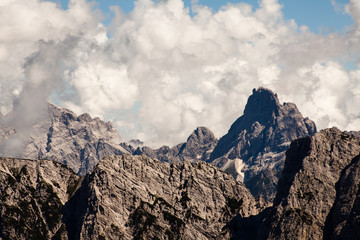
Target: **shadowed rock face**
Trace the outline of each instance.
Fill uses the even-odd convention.
[[[360,169],[360,154],[358,156],[354,158],[351,164],[343,170],[340,179],[336,185],[336,197],[335,202],[328,216],[325,225],[324,239],[360,239]]]
[[[237,119],[232,125],[228,133],[221,138],[211,154],[209,162],[221,168],[237,177],[242,170],[244,176],[244,182],[255,196],[263,195],[266,199],[270,200],[274,198],[276,185],[283,167],[285,156],[285,152],[292,141],[300,137],[312,135],[317,131],[314,122],[302,116],[294,103],[288,103],[280,104],[276,94],[265,88],[253,89],[253,93],[249,98],[244,111],[244,115]],[[244,163],[243,168],[235,171],[234,160],[239,159]]]
[[[250,218],[237,218],[233,226],[234,232],[233,236],[237,239],[358,239],[360,235],[359,209],[360,203],[359,181],[360,166],[359,162],[360,146],[360,139],[342,132],[335,128],[323,130],[312,137],[307,137],[293,141],[286,155],[285,166],[278,184],[277,192],[273,207],[268,209],[256,217]],[[258,225],[250,234],[240,230],[245,226]]]
[[[228,232],[222,230],[226,223],[237,214],[245,217],[258,212],[253,197],[243,184],[235,181],[231,176],[204,162],[199,162],[195,165],[187,161],[170,165],[144,156],[123,155],[104,158],[90,175],[86,176],[81,187],[65,207],[66,215],[65,217],[69,232],[69,239],[93,239],[97,238],[110,239],[118,239],[122,237],[126,239],[174,239],[211,239],[228,238]]]
[[[139,147],[133,151],[133,155],[145,155],[152,158],[156,158],[163,162],[167,162],[171,163],[183,161],[189,161],[193,162],[202,161],[208,161],[210,157],[211,152],[215,147],[218,141],[215,137],[213,133],[208,128],[204,127],[198,127],[188,138],[186,142],[175,146],[171,148],[170,147],[164,146],[158,149],[154,150],[148,147]]]
[[[27,160],[8,158],[0,158],[0,238],[5,239],[50,239],[53,237],[57,239],[67,239],[66,227],[62,221],[62,208],[75,191],[78,183],[81,179],[72,170],[61,164],[56,162],[43,160]]]
[[[87,172],[91,171],[101,158],[109,155],[129,153],[119,145],[120,141],[120,137],[110,122],[104,122],[98,118],[92,118],[86,113],[79,116],[68,110],[49,104],[49,120],[35,124],[31,130],[29,138],[24,147],[18,155],[23,158],[36,159],[51,159],[65,164],[81,175],[85,175]],[[17,135],[14,132],[9,138]]]

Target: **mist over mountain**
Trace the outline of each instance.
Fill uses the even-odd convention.
[[[6,139],[0,146],[3,155],[35,159],[52,159],[65,164],[81,175],[88,173],[103,157],[128,153],[135,155],[144,155],[165,162],[173,163],[187,160],[193,162],[206,161],[233,175],[234,178],[245,183],[255,197],[261,196],[268,200],[272,200],[275,195],[277,182],[282,171],[285,154],[292,140],[316,133],[316,126],[310,119],[304,118],[294,103],[285,103],[281,105],[276,94],[268,89],[261,87],[253,90],[253,94],[248,99],[243,115],[234,122],[227,133],[219,141],[208,127],[199,127],[194,130],[185,143],[181,143],[173,147],[163,146],[157,149],[153,149],[143,144],[140,140],[133,140],[128,143],[122,142],[117,132],[110,123],[106,123],[97,118],[91,118],[88,113],[78,116],[69,110],[60,108],[50,104],[48,108],[49,119],[41,121],[27,129],[28,137],[16,132]],[[4,136],[11,130],[4,126],[2,129]],[[16,143],[21,141],[22,145]],[[12,146],[16,147],[15,152]]]
[[[78,115],[86,112],[92,116],[107,120],[113,120],[113,125],[124,139],[139,139],[154,149],[166,145],[173,146],[184,141],[197,126],[207,126],[218,138],[225,134],[244,108],[249,94],[254,87],[263,86],[277,92],[283,101],[296,103],[300,111],[314,121],[320,129],[336,126],[343,130],[359,129],[360,81],[359,63],[360,43],[360,17],[358,0],[342,2],[341,13],[352,19],[353,23],[341,32],[316,33],[285,15],[286,3],[275,0],[249,1],[239,4],[229,4],[219,1],[218,5],[225,5],[215,12],[195,0],[189,9],[181,0],[158,1],[154,0],[138,0],[132,12],[125,14],[115,5],[111,10],[112,22],[107,25],[102,22],[101,11],[94,2],[85,0],[71,0],[65,9],[59,7],[59,1],[21,0],[3,0],[0,5],[2,16],[0,27],[2,31],[0,54],[0,112],[4,115],[16,110],[16,125],[29,127],[40,118],[46,117],[48,100],[71,110]],[[335,7],[337,1],[332,1]]]
[[[55,240],[154,239],[198,239],[273,240],[302,239],[328,240],[339,239],[360,239],[360,61],[360,0],[296,1],[264,0],[255,1],[155,0],[0,0],[0,239],[51,239]],[[312,22],[311,9],[317,21],[329,11],[334,22],[342,27],[327,28],[328,24],[318,25],[318,32],[287,11],[293,3],[308,7],[306,13],[297,9],[293,12]],[[123,12],[122,4],[133,4],[132,11]],[[338,19],[348,19],[346,25]]]
[[[319,239],[356,239],[360,237],[359,226],[359,164],[360,144],[359,131],[342,132],[335,128],[322,130],[317,134],[314,122],[302,116],[293,103],[280,104],[276,94],[267,88],[254,89],[247,102],[244,114],[233,123],[228,133],[218,140],[207,127],[197,127],[186,141],[171,148],[166,146],[156,149],[147,147],[139,140],[133,140],[128,143],[121,141],[117,132],[110,124],[86,114],[78,116],[69,110],[48,104],[49,120],[36,123],[29,131],[30,138],[26,140],[21,155],[40,160],[29,160],[1,157],[0,234],[1,238],[104,239],[174,239],[178,238],[197,239],[293,239],[301,238]],[[1,135],[5,147],[8,140],[19,138],[17,131],[2,124]]]
[[[120,146],[121,139],[117,131],[110,122],[105,122],[97,118],[93,118],[87,113],[78,116],[70,110],[58,107],[52,104],[48,104],[47,118],[41,119],[41,121],[35,123],[27,130],[24,136],[24,130],[12,129],[5,126],[1,128],[2,134],[2,138],[0,148],[2,156],[8,156],[32,159],[42,159],[55,160],[68,166],[80,175],[84,175],[92,170],[103,157],[110,155],[117,155],[129,152]]]

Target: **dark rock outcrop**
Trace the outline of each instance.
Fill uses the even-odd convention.
[[[285,166],[278,184],[276,196],[273,207],[267,209],[257,216],[249,218],[238,217],[232,221],[233,239],[359,239],[360,224],[359,219],[359,201],[360,197],[359,190],[359,177],[360,139],[342,132],[335,128],[323,130],[312,137],[306,137],[293,141],[286,155]],[[249,232],[241,231],[244,227],[254,225],[258,227]]]
[[[343,170],[340,179],[336,185],[336,197],[335,202],[327,218],[324,235],[324,239],[360,239],[360,155],[354,158],[351,164]]]
[[[228,133],[221,138],[211,154],[209,162],[233,174],[236,179],[239,175],[255,196],[263,195],[266,199],[271,200],[275,195],[276,185],[281,173],[285,157],[285,152],[292,141],[300,137],[312,135],[317,131],[314,122],[302,116],[294,103],[288,103],[280,104],[277,95],[270,90],[263,88],[253,89],[253,93],[249,98],[244,111],[244,115],[237,119],[232,125]]]

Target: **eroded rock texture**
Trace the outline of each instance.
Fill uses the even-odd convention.
[[[231,176],[204,162],[198,162],[196,165],[187,161],[170,165],[144,156],[123,155],[104,158],[90,175],[86,176],[81,187],[66,206],[66,220],[71,239],[117,239],[121,238],[128,239],[224,239],[229,238],[229,231],[223,231],[224,226],[237,214],[245,217],[257,213],[257,208],[253,197],[243,184],[235,181]]]
[[[312,135],[317,131],[314,122],[302,116],[294,103],[285,103],[281,105],[276,94],[270,90],[263,88],[253,89],[253,93],[249,98],[244,111],[244,114],[233,123],[227,134],[221,138],[212,153],[210,158],[210,162],[215,165],[234,175],[235,178],[240,174],[243,181],[255,196],[261,195],[270,201],[274,198],[276,190],[276,185],[281,173],[283,166],[285,157],[285,153],[292,141],[300,137]]]
[[[75,191],[78,184],[81,180],[72,170],[61,164],[56,162],[44,160],[28,160],[9,158],[0,158],[0,239],[7,239],[67,239],[66,227],[62,221],[62,208]]]
[[[24,147],[19,149],[17,156],[22,158],[37,159],[48,159],[60,162],[68,166],[80,175],[84,175],[93,169],[96,164],[104,157],[109,155],[129,153],[119,145],[120,141],[120,137],[115,129],[110,122],[105,122],[97,118],[92,118],[86,113],[79,116],[69,110],[65,109],[49,104],[48,113],[50,117],[46,120],[35,124],[32,129],[28,130],[29,134],[24,141]],[[11,141],[11,138],[17,138],[16,129],[12,132],[7,128],[3,128],[4,135]],[[2,154],[6,155],[6,152]]]
[[[234,239],[358,239],[360,226],[359,217],[359,165],[360,139],[342,132],[335,128],[323,130],[312,137],[303,138],[293,141],[286,155],[285,165],[278,185],[277,192],[273,207],[266,210],[256,217],[248,218],[238,217],[233,223]],[[255,225],[259,226],[249,233],[241,230],[246,226]]]
[[[198,127],[188,138],[186,142],[177,145],[171,148],[167,146],[164,146],[158,149],[152,149],[148,147],[139,147],[132,151],[133,155],[145,155],[152,158],[156,158],[160,160],[160,161],[172,163],[183,161],[189,161],[193,162],[202,161],[208,161],[211,153],[215,147],[218,141],[214,135],[211,130],[205,127]]]

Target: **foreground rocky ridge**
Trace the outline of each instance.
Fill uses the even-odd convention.
[[[0,158],[0,239],[42,239],[61,238],[66,239],[66,229],[62,219],[62,208],[75,191],[78,184],[82,179],[70,169],[57,162],[42,160],[26,160],[10,158]]]
[[[312,137],[301,138],[292,143],[287,153],[284,170],[278,184],[276,197],[273,206],[255,217],[246,218],[238,217],[233,221],[232,229],[234,239],[360,239],[359,200],[360,196],[359,185],[359,169],[360,139],[342,132],[335,128],[323,130]],[[257,228],[251,227],[253,225],[259,226]],[[248,231],[243,230],[248,226]]]
[[[91,174],[84,179],[82,186],[66,206],[66,219],[69,232],[69,239],[91,239],[95,238],[112,239],[123,237],[125,239],[215,239],[229,238],[229,232],[222,231],[225,225],[237,214],[244,217],[258,213],[254,198],[242,183],[237,182],[229,175],[206,163],[199,162],[195,165],[189,162],[184,162],[173,164],[163,163],[155,159],[151,159],[145,156],[138,156],[124,155],[108,157],[101,161]]]
[[[266,204],[260,200],[256,201],[247,188],[228,174],[209,164],[200,161],[196,164],[187,161],[171,164],[143,156],[124,155],[106,157],[87,175],[79,186],[80,178],[68,168],[56,162],[40,160],[39,161],[0,158],[1,193],[0,216],[0,237],[4,239],[142,239],[309,239],[360,239],[360,227],[360,138],[332,128],[323,130],[311,137],[301,138],[293,141],[287,153],[283,172],[280,178],[274,205],[265,209]]]

